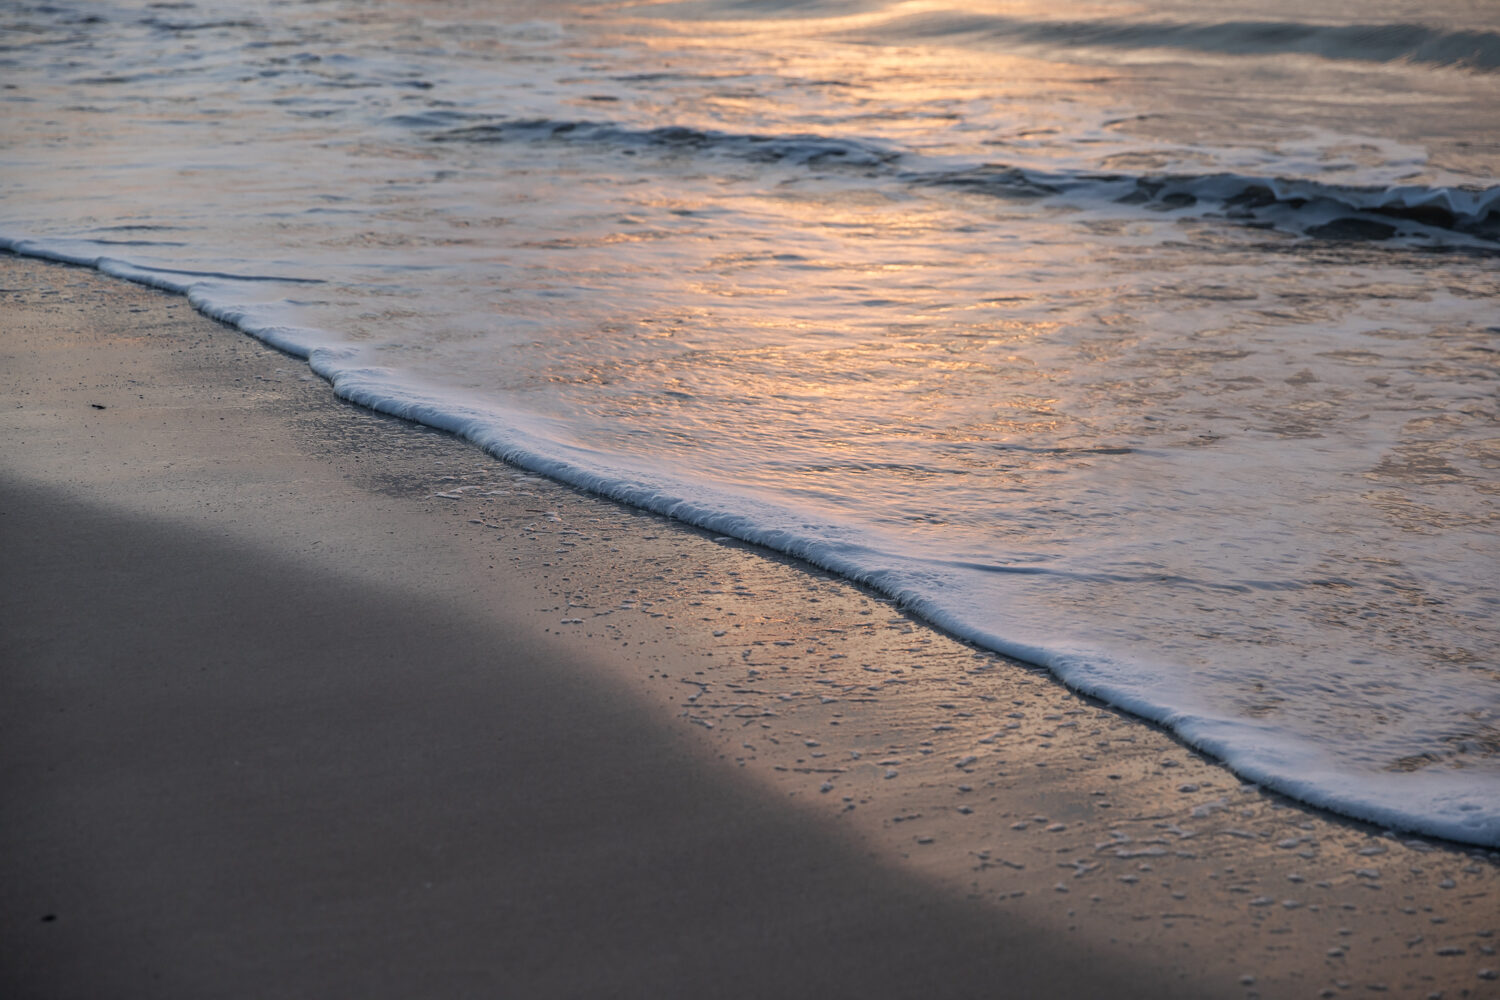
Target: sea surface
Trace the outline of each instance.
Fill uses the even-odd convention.
[[[9,0],[0,7],[0,245],[183,292],[201,309],[306,360],[346,398],[460,433],[527,469],[815,562],[895,597],[917,615],[994,650],[1049,667],[1069,685],[1167,726],[1247,779],[1356,818],[1471,843],[1500,845],[1500,381],[1500,9],[1490,0],[1107,0],[1062,4],[1021,0],[713,0],[531,3],[502,0]]]

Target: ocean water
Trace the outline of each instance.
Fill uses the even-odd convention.
[[[305,359],[346,398],[458,432],[525,468],[805,558],[893,595],[920,616],[988,647],[1050,668],[1069,684],[1169,727],[1246,778],[1353,817],[1466,842],[1500,846],[1500,425],[1500,12],[1490,0],[972,2],[853,0],[715,0],[527,3],[502,0],[10,0],[0,12],[0,245],[184,292],[202,310]]]

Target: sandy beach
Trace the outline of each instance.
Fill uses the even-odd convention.
[[[1500,996],[1500,861],[1495,853],[1396,834],[1306,809],[1245,783],[1156,729],[1068,692],[1043,673],[954,641],[854,586],[773,555],[566,489],[509,467],[446,435],[343,404],[300,363],[194,313],[185,300],[64,265],[0,257],[4,415],[0,499],[0,775],[0,993],[8,997],[813,996]]]

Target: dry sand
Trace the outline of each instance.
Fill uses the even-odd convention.
[[[60,265],[0,257],[0,460],[0,995],[11,997],[896,996],[1500,996],[1500,865],[1493,853],[1400,836],[1317,813],[1244,784],[1159,731],[1067,692],[1044,675],[936,633],[855,587],[794,563],[538,480],[444,435],[343,405],[298,362],[194,314],[184,300]]]

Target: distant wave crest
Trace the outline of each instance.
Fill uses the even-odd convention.
[[[1083,21],[1040,21],[1000,16],[939,12],[899,18],[862,33],[885,38],[967,41],[1002,40],[1046,46],[1135,49],[1170,48],[1237,55],[1306,54],[1328,59],[1386,63],[1404,62],[1485,72],[1500,71],[1500,32],[1472,30],[1449,30],[1409,23],[1326,25],[1279,21],[1235,21],[1212,23],[1137,21],[1106,19]]]

